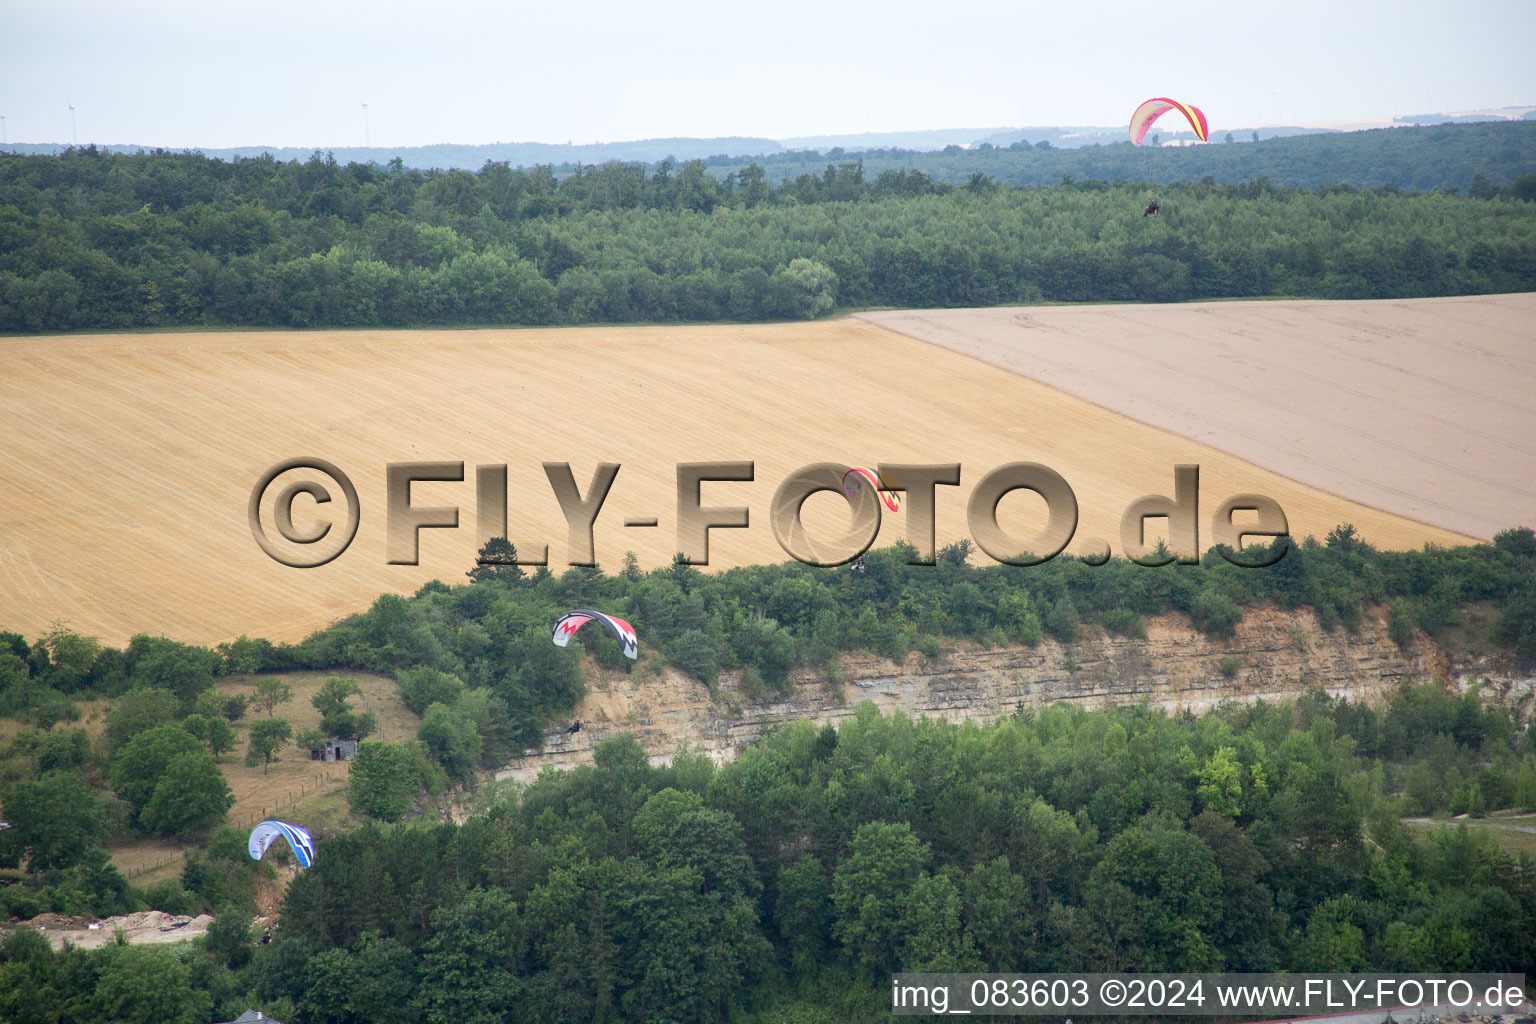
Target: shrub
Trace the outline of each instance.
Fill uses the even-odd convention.
[[[1110,632],[1138,639],[1145,639],[1146,635],[1142,616],[1134,611],[1122,608],[1115,608],[1102,613],[1101,620],[1103,627]]]
[[[1077,610],[1070,598],[1064,597],[1048,606],[1045,616],[1045,629],[1063,643],[1071,643],[1076,641],[1079,622]]]
[[[767,688],[761,673],[755,665],[747,665],[742,671],[740,683],[740,688],[743,694],[751,701],[757,701],[763,698],[767,692]]]
[[[1388,637],[1401,648],[1406,650],[1412,640],[1414,625],[1414,616],[1408,603],[1404,598],[1399,598],[1391,605],[1388,624]]]
[[[180,881],[175,879],[166,879],[142,890],[142,898],[150,909],[178,915],[192,915],[202,910],[202,902],[195,894],[184,889]]]
[[[1230,637],[1243,616],[1240,607],[1229,597],[1216,591],[1204,590],[1197,595],[1191,605],[1190,612],[1192,621],[1199,630],[1213,637]]]

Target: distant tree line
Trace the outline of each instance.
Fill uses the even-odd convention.
[[[561,178],[548,166],[525,171],[489,163],[479,172],[424,173],[388,166],[248,159],[227,163],[192,154],[117,155],[86,148],[55,156],[0,155],[0,331],[173,326],[354,326],[456,324],[507,325],[794,320],[862,306],[964,306],[1037,301],[1160,301],[1276,295],[1369,299],[1536,289],[1536,174],[1496,185],[1480,179],[1473,196],[1338,184],[1292,190],[1261,176],[1240,185],[1207,179],[1159,187],[1163,215],[1142,217],[1152,185],[1086,181],[1012,188],[976,169],[956,185],[908,164],[884,168],[851,160],[775,183],[762,165],[746,166],[717,179],[703,163],[582,167]]]
[[[706,159],[712,173],[724,177],[757,162],[773,182],[819,173],[825,164],[861,159],[871,176],[890,170],[914,170],[940,181],[959,184],[978,172],[1007,185],[1053,186],[1065,177],[1113,182],[1146,182],[1164,186],[1208,178],[1228,186],[1266,178],[1278,187],[1308,189],[1344,184],[1364,189],[1391,186],[1407,190],[1476,192],[1501,189],[1524,177],[1520,190],[1529,199],[1536,186],[1536,122],[1524,121],[1382,129],[1342,133],[1312,133],[1258,141],[1257,134],[1212,132],[1210,144],[1195,146],[1130,145],[1129,141],[1058,150],[1044,137],[1003,146],[951,147],[931,152],[892,150],[773,153],[747,160],[719,156]]]

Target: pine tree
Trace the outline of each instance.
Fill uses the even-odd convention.
[[[515,546],[504,537],[497,537],[489,540],[479,551],[476,566],[466,574],[473,582],[478,583],[491,580],[513,583],[519,582],[525,578],[524,572],[516,562],[517,554]]]

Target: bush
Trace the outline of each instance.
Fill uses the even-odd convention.
[[[1210,636],[1225,638],[1233,635],[1237,624],[1241,622],[1243,615],[1241,608],[1230,598],[1224,594],[1210,590],[1202,590],[1191,604],[1190,613],[1191,619],[1196,628]]]
[[[233,696],[224,701],[220,709],[225,718],[231,723],[236,722],[245,717],[249,706],[249,696],[241,694]]]
[[[18,884],[0,888],[0,908],[8,918],[26,920],[45,912],[50,908],[43,892],[28,885]]]
[[[69,696],[47,687],[42,687],[35,692],[27,718],[40,729],[47,730],[62,721],[75,721],[79,719],[79,711],[74,702]]]
[[[35,752],[38,770],[42,773],[58,770],[83,769],[90,755],[90,741],[83,728],[45,733],[41,738]]]
[[[177,915],[193,915],[203,910],[203,903],[197,895],[184,889],[180,881],[173,879],[167,879],[141,890],[141,897],[149,909]]]
[[[248,963],[254,951],[252,916],[248,910],[236,904],[227,904],[218,908],[215,918],[203,939],[203,945],[214,958],[234,970],[239,970]]]
[[[759,669],[754,665],[748,665],[743,668],[740,681],[740,688],[745,697],[750,701],[756,702],[766,696],[767,690],[766,684]]]
[[[1047,631],[1063,643],[1071,643],[1076,642],[1079,622],[1077,610],[1070,598],[1064,596],[1059,600],[1049,605],[1046,611],[1044,624]]]
[[[457,702],[459,696],[465,689],[464,683],[456,676],[425,666],[400,670],[397,679],[403,702],[414,712],[420,715],[433,703],[440,703],[451,706]]]
[[[1234,655],[1227,655],[1220,660],[1219,669],[1223,677],[1230,679],[1234,679],[1244,664],[1242,659]]]
[[[167,689],[145,688],[131,691],[116,699],[107,715],[106,733],[112,751],[120,750],[132,738],[153,728],[170,724],[174,721],[179,702],[175,694]]]
[[[1114,608],[1102,613],[1101,620],[1102,624],[1107,631],[1124,636],[1139,639],[1146,639],[1143,617],[1135,611],[1122,608]]]
[[[1510,647],[1522,666],[1536,665],[1536,578],[1529,577],[1521,580],[1506,600],[1494,629],[1495,638]]]
[[[697,629],[691,629],[686,631],[669,646],[667,651],[669,658],[676,667],[712,688],[719,669],[719,657],[716,643],[707,633]]]
[[[89,913],[101,917],[134,912],[142,907],[134,889],[107,859],[105,853],[99,853],[94,862],[80,865],[63,873],[51,894],[51,906],[57,913],[78,914]]]
[[[1406,650],[1412,641],[1414,626],[1414,617],[1408,602],[1403,598],[1397,598],[1390,607],[1387,635],[1399,648]]]

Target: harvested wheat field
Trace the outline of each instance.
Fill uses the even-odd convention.
[[[961,487],[938,489],[938,542],[965,537],[965,500],[981,475],[1009,461],[1038,461],[1062,474],[1076,492],[1081,517],[1073,552],[1084,538],[1108,538],[1118,552],[1119,515],[1132,500],[1147,493],[1172,494],[1175,464],[1199,463],[1202,544],[1215,506],[1233,493],[1259,492],[1281,503],[1294,535],[1321,535],[1347,521],[1372,543],[1393,549],[1468,542],[1470,536],[1352,502],[1226,453],[1221,436],[1191,441],[1027,377],[857,319],[781,325],[518,330],[195,333],[0,339],[7,369],[0,381],[0,626],[35,636],[56,620],[116,644],[141,631],[207,644],[242,634],[292,641],[368,604],[381,591],[409,593],[431,578],[461,582],[477,551],[475,464],[507,464],[511,536],[525,555],[531,542],[546,543],[556,573],[567,563],[567,526],[540,463],[569,462],[583,494],[599,461],[623,464],[594,530],[597,558],[612,571],[632,549],[646,568],[665,563],[677,549],[675,464],[681,461],[755,461],[753,483],[705,483],[703,505],[750,507],[751,528],[711,533],[711,568],[785,560],[769,526],[770,499],[787,473],[810,462],[960,462]],[[351,548],[319,569],[289,568],[260,551],[248,526],[247,502],[266,469],[294,456],[317,456],[341,467],[357,486],[362,522]],[[465,481],[416,483],[414,505],[459,507],[459,528],[421,530],[419,566],[386,564],[385,464],[413,460],[464,461]],[[1022,490],[1002,501],[1000,522],[1021,537],[1037,533],[1044,521],[1044,502]],[[805,505],[811,528],[848,520],[839,497],[821,493]],[[1279,304],[1231,314],[1258,346]],[[294,504],[294,527],[308,532],[343,496],[327,481],[337,501],[321,508],[302,495]],[[1348,334],[1335,305],[1314,304],[1316,329]],[[886,515],[877,544],[890,544],[905,534],[905,512]],[[1174,308],[1195,320],[1227,306]],[[1419,329],[1434,332],[1441,316],[1430,304]],[[657,517],[657,528],[625,527],[626,517]],[[1413,490],[1444,494],[1443,480],[1423,479]],[[1097,317],[1095,307],[1032,315]]]
[[[905,311],[868,314],[866,319],[1039,380],[1146,423],[1213,446],[1298,481],[1397,514],[1484,539],[1515,525],[1536,526],[1536,294],[1516,294],[1412,300],[1318,302],[1282,301]]]

